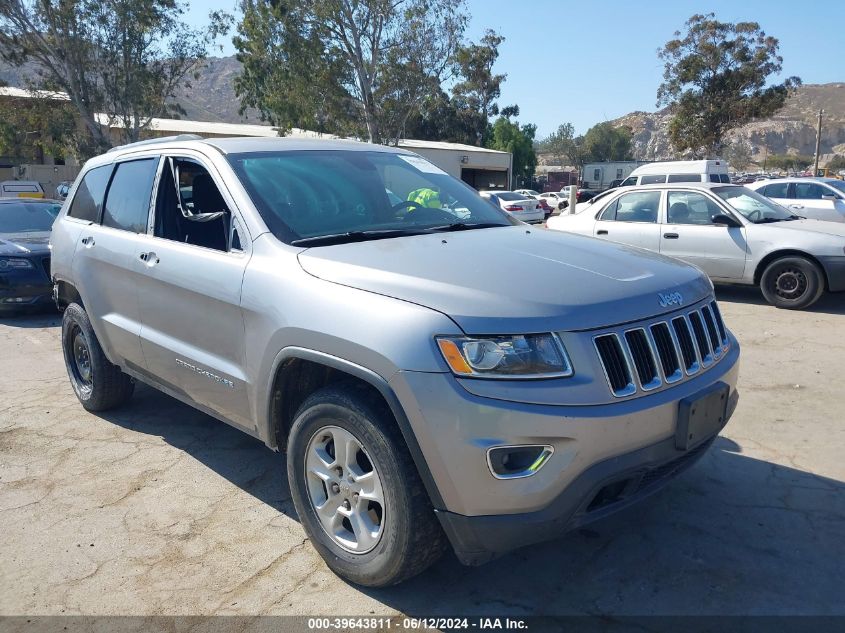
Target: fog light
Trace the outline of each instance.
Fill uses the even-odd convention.
[[[488,449],[487,454],[488,466],[493,476],[499,479],[511,479],[528,477],[534,475],[543,467],[554,452],[554,448],[549,445],[520,445],[516,446],[497,446]]]

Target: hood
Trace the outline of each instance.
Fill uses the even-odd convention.
[[[0,255],[10,256],[19,255],[25,255],[30,253],[49,252],[48,246],[50,235],[49,231],[41,232],[9,233],[0,233]]]
[[[845,237],[845,223],[841,222],[834,222],[822,220],[805,219],[803,220],[797,220],[758,225],[779,230],[794,230],[807,231],[821,234],[841,237]]]
[[[589,329],[651,317],[677,308],[660,308],[658,293],[681,292],[684,307],[711,294],[711,284],[696,267],[651,252],[578,235],[523,226],[514,226],[380,240],[312,248],[299,253],[299,262],[306,272],[325,280],[423,305],[448,315],[468,334],[500,334]]]

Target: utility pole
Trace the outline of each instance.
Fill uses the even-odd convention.
[[[820,154],[820,144],[822,125],[822,116],[825,110],[821,109],[819,111],[818,118],[817,137],[816,141],[815,154],[814,164],[813,177],[816,177],[818,173],[819,160]]]

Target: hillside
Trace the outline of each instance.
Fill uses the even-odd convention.
[[[812,155],[815,151],[817,117],[819,108],[825,109],[821,145],[821,154],[845,154],[845,83],[811,84],[800,87],[788,100],[784,108],[771,118],[750,123],[731,132],[730,140],[742,139],[752,146],[754,159],[761,162],[766,154],[782,154],[786,153]],[[676,157],[669,143],[667,129],[670,116],[665,109],[654,113],[634,112],[611,121],[614,125],[624,125],[632,128],[635,158],[651,160],[668,159]]]

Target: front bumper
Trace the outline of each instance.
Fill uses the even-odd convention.
[[[52,303],[52,286],[47,271],[50,263],[42,263],[32,259],[33,268],[29,269],[0,272],[0,310],[6,310],[45,306]],[[43,258],[48,262],[47,258]]]
[[[565,531],[603,516],[648,495],[700,457],[712,441],[715,433],[687,452],[675,449],[679,402],[721,382],[730,387],[729,415],[736,406],[739,347],[734,338],[722,360],[697,376],[666,390],[604,405],[564,406],[525,404],[482,397],[469,393],[451,375],[400,372],[390,382],[407,415],[423,456],[424,463],[442,501],[435,509],[460,561],[476,565],[517,547],[562,535]],[[540,444],[554,446],[553,456],[534,476],[503,480],[492,476],[485,458],[489,446]]]
[[[825,271],[828,282],[828,290],[832,292],[838,292],[845,291],[845,256],[830,256],[826,257],[818,257]]]

